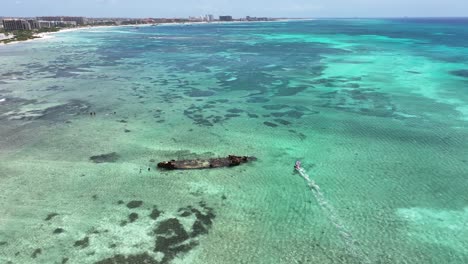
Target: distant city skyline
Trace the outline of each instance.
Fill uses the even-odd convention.
[[[235,17],[256,16],[281,17],[457,17],[468,16],[468,0],[462,0],[429,1],[417,0],[350,0],[346,1],[338,0],[329,0],[325,1],[315,0],[289,0],[285,1],[265,0],[174,0],[170,1],[154,0],[67,0],[65,4],[62,0],[13,0],[0,2],[0,16],[25,17],[52,15],[81,16],[92,17],[132,17],[136,18],[153,17],[181,17],[196,16],[208,14],[221,15],[231,15]]]

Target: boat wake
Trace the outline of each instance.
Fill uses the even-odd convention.
[[[309,176],[305,170],[301,167],[296,167],[296,171],[305,179],[315,199],[326,216],[338,232],[342,240],[345,244],[350,254],[357,258],[359,258],[362,263],[370,263],[370,262],[365,253],[360,247],[358,241],[354,239],[351,233],[345,224],[345,222],[341,219],[332,205],[328,201],[325,197],[319,186],[315,181],[311,180]]]

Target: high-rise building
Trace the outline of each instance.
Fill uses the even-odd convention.
[[[210,14],[208,14],[205,16],[205,20],[209,22],[214,21],[214,16]]]
[[[41,27],[39,21],[35,20],[28,20],[28,22],[30,25],[31,29],[40,29]]]
[[[49,28],[53,27],[53,26],[52,22],[48,21],[39,21],[39,24],[40,28]]]
[[[77,25],[83,25],[87,23],[87,19],[84,17],[71,17],[53,16],[48,16],[44,17],[37,17],[38,20],[45,21],[51,21],[70,22],[76,22]]]
[[[21,19],[4,19],[3,22],[4,29],[7,31],[20,30],[31,30],[31,26],[28,22],[27,20]]]
[[[42,17],[37,17],[38,20],[43,21],[63,21],[63,17],[57,16],[44,16]]]
[[[232,16],[219,16],[219,20],[222,21],[233,21],[233,20]]]
[[[70,22],[76,22],[77,25],[83,25],[87,23],[87,21],[85,17],[63,17],[63,21]]]
[[[253,17],[247,16],[246,19],[248,21],[269,21],[270,19],[266,17]]]

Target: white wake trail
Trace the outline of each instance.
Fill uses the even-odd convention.
[[[355,257],[360,259],[364,263],[371,263],[364,252],[359,246],[359,242],[355,240],[345,224],[345,222],[341,219],[332,205],[328,201],[325,197],[318,184],[315,183],[315,181],[311,180],[309,176],[306,171],[302,168],[296,168],[297,172],[306,180],[309,187],[313,195],[323,211],[332,224],[337,230],[342,240],[346,245],[350,253]]]

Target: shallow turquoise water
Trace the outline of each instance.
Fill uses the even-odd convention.
[[[54,39],[0,46],[0,209],[0,262],[25,263],[91,263],[101,261],[132,263],[147,261],[169,263],[468,263],[468,105],[468,23],[466,19],[443,20],[323,20],[292,22],[99,28],[57,34]],[[256,162],[234,168],[198,171],[161,172],[155,169],[155,161],[175,159],[223,156],[228,154],[249,155],[259,158]],[[306,181],[292,170],[295,159],[299,159],[318,188],[309,189]],[[89,157],[110,153],[105,163],[93,163]]]

